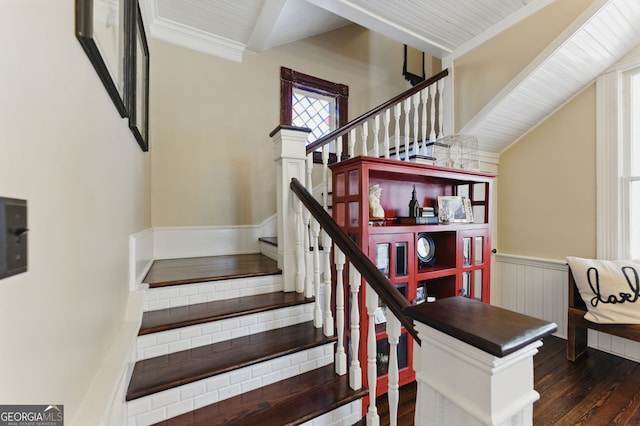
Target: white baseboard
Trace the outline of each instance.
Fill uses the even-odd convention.
[[[130,271],[129,276],[129,287],[130,291],[135,291],[150,269],[154,259],[154,231],[150,228],[129,236],[129,267]]]
[[[70,425],[95,425],[106,426],[126,424],[127,415],[125,398],[135,359],[136,340],[141,322],[144,291],[144,286],[138,290],[130,292],[126,312],[119,331],[113,343],[107,352],[82,401],[78,410],[71,421]]]

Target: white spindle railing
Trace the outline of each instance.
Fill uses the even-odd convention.
[[[351,303],[350,324],[350,331],[352,354],[352,358],[350,368],[350,384],[352,389],[360,389],[362,386],[362,372],[359,358],[358,357],[360,346],[360,310],[359,303]],[[351,301],[359,301],[359,293],[361,285],[361,274],[350,264],[350,283]]]
[[[295,241],[282,243],[294,245],[295,291],[314,298],[314,327],[323,329],[325,335],[337,335],[337,345],[335,355],[335,372],[340,375],[349,374],[349,384],[354,389],[361,389],[363,384],[361,363],[366,361],[369,402],[366,417],[368,426],[380,424],[376,404],[376,392],[377,370],[376,361],[377,345],[374,315],[378,304],[378,295],[363,280],[360,273],[320,226],[318,222],[298,199],[281,207],[292,209],[289,215]],[[443,122],[443,109],[440,104],[443,86],[441,79],[367,116],[361,123],[337,135],[322,146],[320,171],[314,172],[313,151],[298,157],[307,159],[290,170],[300,169],[298,178],[309,192],[318,194],[321,199],[320,203],[326,211],[330,210],[330,189],[329,146],[335,147],[338,162],[345,153],[349,157],[356,155],[370,155],[407,161],[418,155],[426,155],[427,144],[442,136]],[[386,329],[390,347],[388,371],[388,398],[391,425],[397,424],[397,411],[399,396],[399,379],[397,349],[400,336],[400,321],[388,310]],[[367,330],[361,332],[360,315],[365,308],[369,319]],[[359,359],[360,345],[366,345],[368,358],[364,360]],[[362,300],[361,291],[365,291],[366,306],[360,306],[358,302]],[[313,182],[311,177],[320,177],[321,182]],[[345,302],[345,294],[349,294],[349,303]],[[361,342],[361,335],[366,336],[366,342]],[[281,250],[288,253],[287,246]],[[343,147],[343,136],[346,143]]]
[[[378,306],[378,295],[368,284],[366,287],[366,306],[369,326],[367,336],[367,378],[369,390],[369,404],[366,415],[367,421],[367,425],[374,426],[379,426],[379,417],[376,406],[377,386],[377,341],[375,325],[375,313]]]
[[[399,397],[399,380],[398,357],[397,355],[399,339],[401,334],[401,325],[398,319],[393,314],[389,312],[387,316],[387,321],[386,325],[387,329],[388,341],[390,346],[389,351],[388,386],[388,400],[390,423],[391,426],[397,425],[397,420]]]
[[[345,350],[344,339],[345,314],[344,297],[344,282],[343,277],[345,262],[345,256],[339,248],[334,245],[334,259],[336,274],[336,285],[335,298],[336,312],[335,316],[336,320],[337,344],[336,350],[335,369],[337,374],[342,375],[346,374],[347,370],[347,358]]]

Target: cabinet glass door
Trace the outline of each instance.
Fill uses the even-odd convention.
[[[485,263],[488,259],[488,229],[479,229],[461,231],[459,236],[460,248],[460,256],[461,272],[459,276],[460,281],[459,294],[465,297],[472,298],[489,303],[489,283],[488,264]]]

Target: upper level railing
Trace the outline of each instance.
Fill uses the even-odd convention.
[[[307,145],[307,155],[334,141],[338,142],[338,148],[334,152],[341,153],[340,158],[351,157],[355,155],[357,142],[356,137],[360,133],[360,149],[358,154],[367,155],[390,157],[392,148],[397,156],[402,148],[409,149],[416,154],[422,152],[426,155],[426,143],[433,142],[443,134],[444,110],[442,106],[443,80],[450,72],[446,69],[384,103],[363,114],[340,128]],[[345,152],[342,142],[348,135],[348,148]],[[372,120],[373,122],[371,139],[369,135],[369,124]],[[405,141],[411,141],[413,146],[403,147]],[[382,149],[380,149],[380,135],[382,135]],[[409,156],[405,156],[401,159],[408,160]],[[393,121],[390,119],[393,111]],[[391,147],[392,138],[394,143]]]

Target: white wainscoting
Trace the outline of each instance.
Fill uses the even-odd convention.
[[[194,257],[236,254],[260,253],[259,238],[276,236],[276,214],[257,225],[221,226],[173,227],[153,227],[154,241],[154,259],[160,259]]]
[[[499,296],[496,300],[498,306],[524,314],[556,323],[558,327],[557,336],[566,338],[567,322],[567,267],[566,262],[552,260],[502,254],[495,254],[495,288],[499,291]]]
[[[495,254],[492,290],[497,293],[492,301],[495,305],[524,314],[556,323],[559,328],[554,335],[567,339],[568,276],[568,270],[566,262],[562,261],[505,254]],[[602,333],[589,330],[588,342],[591,347],[629,359],[640,362],[640,343]]]

